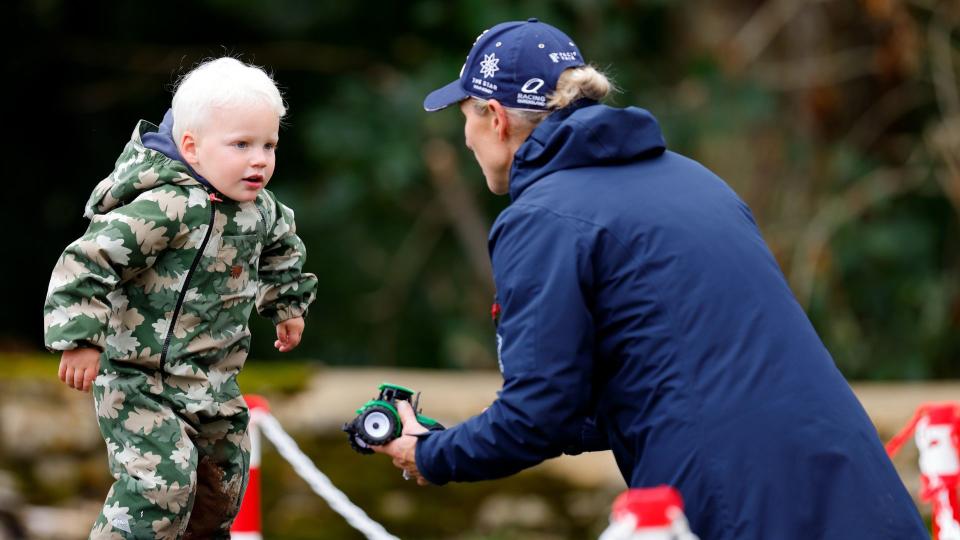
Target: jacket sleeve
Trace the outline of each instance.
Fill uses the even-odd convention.
[[[276,218],[272,228],[268,233],[267,244],[260,258],[259,269],[260,284],[257,296],[257,311],[263,316],[270,319],[274,324],[292,318],[305,316],[309,306],[316,296],[318,281],[316,275],[302,271],[306,256],[305,243],[297,236],[293,210],[274,200]]]
[[[564,454],[575,455],[585,452],[592,452],[609,450],[611,447],[605,431],[602,428],[602,422],[599,418],[595,417],[588,417],[583,420],[579,440],[575,440],[563,449]]]
[[[44,305],[44,345],[51,351],[69,350],[82,346],[94,346],[105,351],[108,338],[107,332],[111,311],[109,296],[121,283],[133,278],[154,264],[157,256],[181,232],[182,213],[177,210],[178,203],[186,204],[186,197],[162,190],[153,190],[126,205],[105,214],[94,215],[85,234],[66,248],[58,260],[52,273]]]
[[[584,449],[583,429],[590,410],[593,348],[593,317],[591,313],[592,269],[584,223],[539,208],[515,205],[501,216],[491,234],[491,253],[498,298],[502,311],[497,333],[498,349],[504,381],[497,400],[483,413],[445,431],[431,432],[418,440],[416,456],[417,466],[426,479],[437,485],[452,481],[475,481],[507,476],[568,450],[576,453]]]

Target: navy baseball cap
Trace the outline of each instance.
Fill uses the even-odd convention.
[[[524,21],[512,21],[499,24],[485,31],[477,38],[461,70],[459,79],[429,94],[424,101],[424,109],[431,113],[470,97],[497,100],[506,107],[539,111],[547,110],[547,96],[554,91],[560,74],[568,68],[584,65],[581,53],[571,38],[554,27],[533,18]]]

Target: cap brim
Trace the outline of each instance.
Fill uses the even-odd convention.
[[[470,96],[462,89],[459,78],[458,79],[430,93],[425,99],[423,103],[424,109],[428,112],[432,112],[440,110],[465,99]]]

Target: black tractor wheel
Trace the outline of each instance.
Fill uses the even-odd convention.
[[[363,412],[357,420],[356,429],[356,435],[359,440],[369,445],[382,445],[396,438],[398,422],[394,412],[387,408],[382,406],[373,406]]]
[[[356,432],[348,432],[348,440],[350,444],[352,449],[358,453],[367,455],[368,454],[374,454],[373,450],[363,441],[358,438]]]

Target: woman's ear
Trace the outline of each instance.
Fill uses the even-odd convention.
[[[509,118],[507,114],[506,108],[493,98],[487,101],[490,109],[494,114],[491,115],[492,128],[497,132],[498,138],[501,141],[505,141],[509,138],[510,132]]]
[[[195,166],[199,161],[197,153],[197,138],[189,129],[182,134],[179,147],[180,153],[190,166]]]

